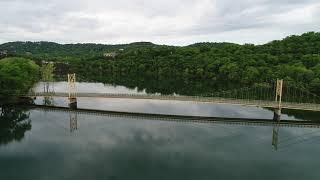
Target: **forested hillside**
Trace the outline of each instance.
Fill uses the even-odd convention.
[[[126,49],[128,50],[133,49],[137,49],[145,47],[150,47],[155,46],[151,43],[145,42],[141,42],[129,44],[119,45],[114,45],[92,44],[60,44],[52,42],[11,42],[0,45],[0,50],[6,50],[10,54],[24,56],[28,56],[41,58],[48,59],[62,59],[67,60],[79,58],[90,58],[98,56],[102,56],[105,53],[117,51],[120,49]]]
[[[267,81],[283,78],[286,82],[309,90],[314,93],[320,94],[320,33],[310,32],[299,36],[290,36],[282,40],[273,41],[263,45],[255,45],[249,44],[241,45],[230,43],[199,43],[183,47],[159,45],[144,42],[122,45],[78,44],[68,44],[64,45],[47,42],[40,42],[36,43],[28,42],[13,42],[0,45],[0,50],[6,50],[11,54],[18,56],[26,56],[35,59],[41,60],[66,61],[70,63],[73,70],[89,80],[95,80],[104,81],[109,83],[115,82],[132,85],[139,84],[144,88],[152,82],[153,89],[164,87],[171,88],[173,92],[184,88],[183,93],[187,93],[190,88],[185,88],[186,85],[194,89],[200,88],[199,92],[214,88],[222,87],[226,89],[249,86]],[[104,54],[114,52],[114,57],[105,57]],[[205,84],[205,88],[201,87]]]

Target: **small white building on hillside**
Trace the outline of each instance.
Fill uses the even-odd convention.
[[[7,56],[8,52],[7,54],[7,50],[3,50],[1,51],[0,52],[0,56]]]
[[[117,54],[116,52],[112,52],[108,53],[104,53],[104,57],[110,57],[114,58],[118,55]]]

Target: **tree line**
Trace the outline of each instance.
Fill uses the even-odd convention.
[[[307,90],[312,93],[320,95],[320,33],[316,32],[309,32],[299,36],[295,35],[287,37],[282,40],[274,41],[261,45],[246,44],[242,45],[230,43],[198,43],[183,47],[160,45],[144,42],[122,45],[80,44],[68,44],[64,45],[47,42],[16,42],[0,45],[0,50],[4,49],[16,56],[21,56],[31,58],[36,61],[47,60],[61,62],[68,62],[72,70],[82,76],[83,79],[89,81],[99,81],[130,86],[138,85],[141,89],[146,88],[152,91],[158,90],[169,93],[175,92],[185,94],[195,91],[195,93],[201,93],[252,86],[266,82],[274,81],[278,78],[284,79],[285,83],[291,86],[298,87]],[[113,52],[117,54],[112,57],[105,57],[103,54]]]

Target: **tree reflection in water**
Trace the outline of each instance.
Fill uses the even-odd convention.
[[[32,124],[31,126],[31,121],[29,118],[29,113],[26,113],[26,109],[20,108],[18,108],[12,105],[2,105],[0,108],[1,112],[0,117],[0,145],[7,144],[13,141],[19,141],[23,139],[26,131],[31,130]]]

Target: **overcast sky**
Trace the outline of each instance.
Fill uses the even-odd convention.
[[[288,35],[299,34],[310,31],[320,31],[320,0],[0,0],[0,43],[12,41],[52,41],[62,43],[78,43],[88,42],[109,44],[134,42],[139,41],[149,41],[160,44],[184,45],[199,42],[220,42],[224,41],[238,43],[250,43],[261,44],[276,39],[281,39]]]

